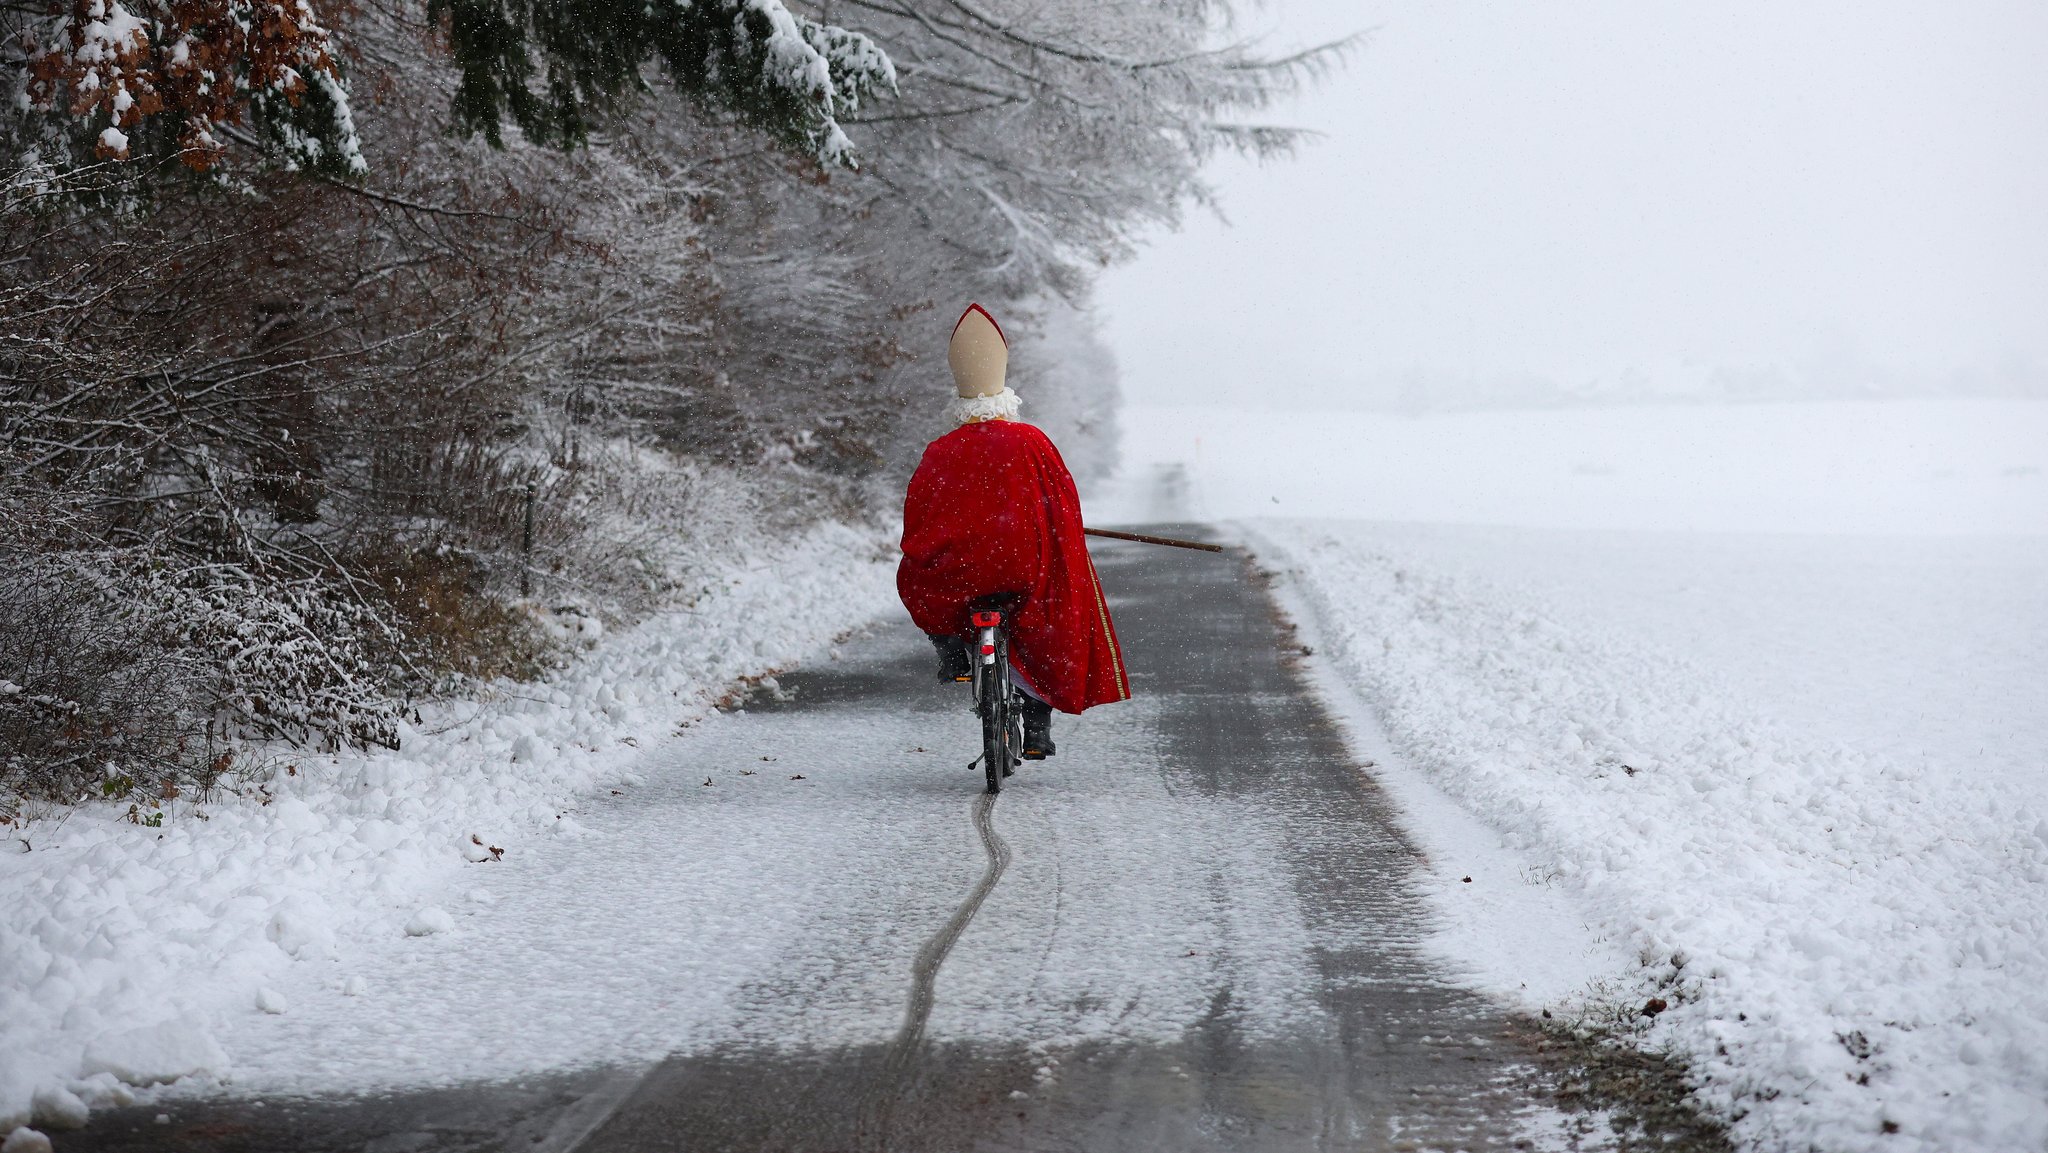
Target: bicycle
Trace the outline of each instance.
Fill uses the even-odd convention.
[[[1013,775],[1022,758],[1023,744],[1021,695],[1010,676],[1007,603],[973,610],[968,645],[970,655],[974,710],[982,723],[983,751],[980,759],[986,775],[986,793],[999,795],[1003,778]]]

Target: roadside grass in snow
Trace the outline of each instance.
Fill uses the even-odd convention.
[[[1655,1150],[1667,1153],[1726,1153],[1734,1148],[1725,1123],[1702,1111],[1692,1092],[1689,1064],[1683,1055],[1648,1038],[1653,1018],[1670,1004],[1664,997],[1645,1000],[1602,980],[1571,1001],[1516,1018],[1538,1066],[1546,1075],[1539,1086],[1563,1112],[1580,1118],[1580,1135],[1588,1141],[1606,1140],[1620,1153]]]

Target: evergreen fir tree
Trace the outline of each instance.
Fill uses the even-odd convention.
[[[447,20],[454,55],[462,74],[453,105],[459,127],[500,143],[502,118],[508,114],[529,140],[572,147],[586,140],[593,114],[612,109],[622,97],[644,87],[643,66],[657,61],[678,92],[708,107],[729,112],[826,163],[852,165],[852,148],[837,120],[872,92],[896,88],[891,60],[865,36],[793,13],[779,0],[430,0],[430,15]]]

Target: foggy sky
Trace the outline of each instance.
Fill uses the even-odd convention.
[[[1555,394],[1799,394],[1971,392],[2048,394],[2048,7],[2033,0],[1690,5],[1599,0],[1437,3],[1282,0],[1252,18],[1278,49],[1374,28],[1348,66],[1299,102],[1261,117],[1326,132],[1294,158],[1262,167],[1227,159],[1213,170],[1232,227],[1201,213],[1104,281],[1099,295],[1130,400],[1322,405],[1539,400]]]

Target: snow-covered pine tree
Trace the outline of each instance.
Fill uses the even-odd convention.
[[[143,160],[143,172],[179,165],[218,177],[232,175],[231,161],[351,179],[366,172],[339,47],[310,0],[65,0],[57,4],[0,4],[0,73],[10,81],[0,111],[0,143],[25,162],[15,176],[57,185],[97,166],[117,165],[87,185],[119,187],[138,173],[120,162]],[[894,65],[866,36],[793,13],[777,0],[430,0],[426,15],[444,31],[460,76],[452,104],[456,124],[499,145],[506,116],[536,143],[575,146],[587,140],[593,119],[615,112],[623,99],[646,88],[644,69],[657,63],[680,93],[827,164],[852,166],[855,153],[839,121],[871,93],[895,89]]]
[[[508,114],[530,140],[574,146],[587,140],[593,115],[616,111],[622,98],[645,89],[643,66],[657,61],[679,93],[711,108],[738,114],[741,120],[828,164],[852,165],[853,149],[838,121],[870,93],[896,88],[892,61],[866,36],[794,13],[779,0],[429,0],[429,17],[446,21],[450,46],[462,76],[453,103],[458,126],[499,144],[501,119]],[[542,74],[539,90],[529,85],[537,70]]]

